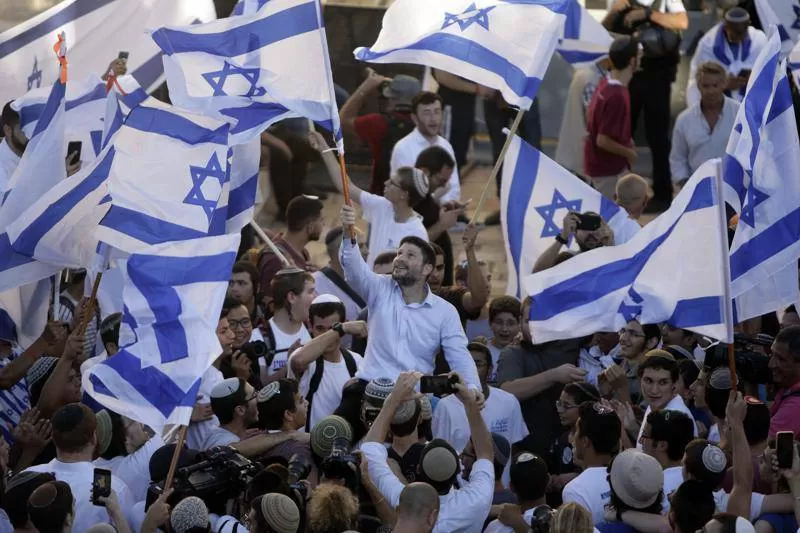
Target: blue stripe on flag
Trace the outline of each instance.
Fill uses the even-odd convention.
[[[189,357],[189,350],[185,330],[180,319],[174,317],[180,317],[183,312],[181,300],[176,290],[170,286],[165,286],[159,282],[153,282],[150,273],[157,275],[161,274],[159,270],[151,271],[143,271],[129,263],[128,270],[130,280],[144,296],[153,315],[155,320],[152,326],[162,363],[168,363]],[[135,261],[135,254],[130,261]],[[172,269],[177,265],[171,264]]]
[[[35,262],[32,258],[15,252],[11,245],[7,232],[0,233],[0,272],[4,272],[11,269]]]
[[[158,244],[166,242],[192,239],[206,236],[206,233],[173,223],[133,210],[119,206],[113,205],[103,219],[101,225],[148,244]]]
[[[163,73],[162,53],[157,53],[142,64],[138,68],[132,72],[133,77],[144,87],[149,87],[154,84]]]
[[[199,256],[181,257],[133,254],[128,262],[128,271],[144,272],[151,276],[150,284],[181,286],[195,283],[218,282],[223,282],[227,283],[230,277],[230,268],[234,261],[237,250],[231,250],[226,252],[208,256]]]
[[[527,147],[520,139],[517,162],[514,171],[513,179],[510,185],[506,215],[506,221],[524,221],[525,217],[538,174],[540,155],[540,151]],[[518,289],[518,296],[520,293],[521,281],[519,269],[523,250],[524,225],[510,224],[507,228],[510,252],[518,279],[517,285]]]
[[[791,90],[789,80],[787,76],[783,76],[778,82],[766,122],[767,125],[786,111],[793,108],[793,102],[791,96]]]
[[[115,153],[113,146],[107,153],[105,157],[83,181],[62,197],[58,203],[49,206],[26,228],[20,233],[15,242],[15,249],[21,253],[32,256],[41,238],[52,228],[62,220],[65,215],[87,195],[98,188],[108,178]]]
[[[582,11],[582,7],[577,0],[569,0],[565,15],[564,38],[571,39],[580,39],[580,34]]]
[[[74,100],[68,100],[65,104],[65,110],[68,111],[86,103],[98,100],[104,100],[107,95],[104,84],[97,84],[91,91]]]
[[[317,15],[316,0],[314,0],[276,13],[244,25],[216,33],[193,33],[185,31],[162,28],[152,34],[153,41],[168,55],[186,52],[203,52],[216,56],[232,58],[243,55],[288,38],[319,29],[321,25]]]
[[[797,241],[797,235],[800,235],[800,207],[789,213],[769,227],[755,235],[741,245],[730,257],[731,267],[731,281],[735,280],[782,250],[791,246]]]
[[[67,100],[65,103],[65,111],[70,111],[78,106],[89,102],[106,98],[106,92],[103,84],[98,84],[93,90],[74,100]],[[29,124],[40,119],[41,116],[45,109],[45,103],[38,103],[25,106],[20,110],[20,127],[24,129]]]
[[[504,80],[515,95],[532,99],[536,96],[541,80],[535,77],[529,77],[518,67],[510,61],[473,40],[446,33],[435,33],[401,49],[406,50],[417,50],[435,52],[472,65],[495,74]],[[396,49],[376,53],[364,47],[358,50],[357,59],[367,62],[376,61],[397,51]]]
[[[55,116],[59,111],[64,101],[66,89],[66,84],[56,81],[48,97],[45,107],[33,133],[31,138],[35,137],[47,128],[50,124]]]
[[[716,296],[708,296],[682,300],[678,301],[671,317],[666,322],[675,328],[689,328],[708,324],[724,322],[723,298]]]
[[[261,127],[266,123],[280,118],[290,112],[287,108],[277,103],[265,103],[255,102],[244,107],[233,107],[220,109],[220,113],[225,116],[232,118],[236,121],[230,132],[231,135],[245,132],[257,127]]]
[[[248,209],[253,207],[258,185],[259,173],[256,173],[245,181],[242,185],[230,191],[228,207],[227,218],[229,219],[243,212]]]
[[[596,301],[615,291],[633,284],[655,251],[672,233],[682,217],[686,212],[715,206],[712,187],[713,177],[708,177],[699,182],[683,214],[662,234],[630,258],[612,262],[581,273],[544,289],[539,294],[533,295],[535,304],[531,306],[530,321],[544,321],[564,312]],[[557,307],[549,304],[557,301]]]
[[[182,116],[160,109],[140,106],[131,112],[125,122],[126,126],[145,132],[168,136],[192,145],[206,143],[213,143],[227,146],[229,125],[225,124],[214,130],[203,127]]]
[[[600,212],[598,213],[604,221],[609,222],[613,217],[619,213],[621,208],[616,204],[609,199],[605,195],[601,195],[600,206]]]
[[[592,52],[577,50],[566,50],[561,48],[557,48],[558,52],[566,62],[573,64],[577,63],[594,62],[609,54],[606,52]]]

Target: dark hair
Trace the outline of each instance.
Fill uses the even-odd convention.
[[[295,395],[298,391],[298,382],[292,379],[284,378],[278,381],[280,388],[279,392],[268,400],[264,402],[259,401],[257,405],[259,418],[258,424],[261,429],[270,430],[277,430],[281,428],[283,424],[283,419],[286,411],[294,412],[296,410]]]
[[[346,317],[346,310],[344,304],[341,302],[326,302],[324,303],[320,303],[312,304],[309,309],[309,321],[313,322],[313,318],[315,317],[323,319],[335,313],[338,315],[338,322],[344,322]]]
[[[670,510],[673,515],[675,525],[683,532],[692,532],[701,529],[709,521],[716,511],[716,506],[712,491],[704,484],[696,480],[686,480],[670,495]]]
[[[428,441],[433,440],[432,427],[432,419],[426,420],[420,420],[418,427],[418,435]]]
[[[50,473],[42,473],[25,472],[17,474],[8,481],[8,486],[0,499],[2,503],[0,506],[6,513],[12,525],[16,528],[22,528],[27,524],[29,517],[27,503],[31,494],[40,486],[50,481],[55,481],[54,475]],[[20,482],[23,476],[30,476],[30,479]]]
[[[429,242],[430,246],[433,248],[435,256],[444,256],[445,254],[443,249],[439,245],[434,242]]]
[[[770,425],[770,411],[766,404],[759,401],[757,402],[748,401],[747,404],[746,414],[743,423],[744,429],[748,442],[752,446],[764,442],[768,440]]]
[[[537,455],[533,455],[533,458],[522,462],[512,462],[509,469],[510,485],[512,490],[521,502],[530,502],[538,500],[544,497],[550,478],[545,461]]]
[[[388,251],[384,251],[377,255],[373,263],[373,266],[377,266],[392,263],[395,258],[397,254],[396,250],[392,250]]]
[[[725,420],[727,404],[730,396],[731,388],[719,389],[712,386],[708,381],[705,388],[705,399],[708,409],[715,417],[721,421]]]
[[[255,230],[247,223],[240,231],[240,241],[236,257],[238,262],[250,249],[255,248],[256,239]]]
[[[100,325],[100,335],[104,346],[109,343],[118,346],[119,342],[119,334],[122,315],[121,313],[114,313],[109,315],[104,319],[102,321]]]
[[[661,350],[650,350],[645,356],[642,362],[638,367],[637,374],[640,379],[644,376],[644,371],[648,369],[657,370],[664,370],[669,372],[671,380],[675,383],[678,379],[679,373],[676,361],[671,356],[667,357],[668,353]]]
[[[288,204],[285,212],[287,223],[287,229],[291,232],[301,231],[306,225],[312,222],[321,215],[324,205],[318,198],[301,195],[292,199]]]
[[[419,169],[425,169],[432,175],[440,173],[444,167],[451,168],[455,168],[455,160],[445,149],[439,146],[430,146],[419,153],[414,166]]]
[[[399,437],[404,437],[413,433],[415,429],[417,429],[421,413],[421,405],[419,400],[415,398],[415,409],[414,414],[408,421],[398,424],[390,424],[390,428],[392,435]]]
[[[475,351],[481,353],[484,357],[486,361],[488,367],[493,367],[493,361],[490,349],[484,343],[480,342],[473,341],[467,344],[467,350],[470,352]]]
[[[289,306],[288,296],[290,292],[298,296],[304,291],[306,281],[314,281],[313,275],[306,271],[297,269],[284,269],[275,274],[270,284],[273,297],[273,301],[275,309],[285,308]]]
[[[637,56],[639,43],[636,38],[629,36],[621,36],[614,39],[609,50],[609,58],[614,69],[618,70],[622,70],[629,66],[631,60]]]
[[[688,359],[682,359],[677,361],[677,365],[679,376],[683,378],[684,385],[688,387],[698,379],[700,370],[694,360]]]
[[[781,343],[786,344],[789,352],[795,362],[800,362],[800,326],[789,326],[779,331],[774,340],[776,344]]]
[[[491,322],[501,313],[508,313],[518,320],[521,320],[521,305],[519,299],[512,296],[501,296],[491,300],[488,313],[489,318],[489,322]]]
[[[679,411],[671,410],[663,410],[655,412],[651,412],[645,422],[650,424],[650,438],[655,442],[667,442],[667,456],[672,461],[678,461],[682,458],[687,445],[694,439],[694,424],[691,418]]]
[[[410,235],[401,239],[399,246],[408,243],[420,249],[423,257],[423,266],[428,265],[435,266],[435,254],[434,250],[428,241],[426,241],[419,237]]]
[[[342,226],[336,226],[327,232],[325,239],[325,243],[326,247],[330,247],[334,245],[338,246],[342,238],[343,231],[344,231]]]
[[[55,412],[51,420],[52,426],[52,439],[58,451],[73,453],[79,452],[91,443],[92,438],[95,434],[97,426],[96,415],[85,405],[78,403],[71,403],[62,407]]]
[[[0,117],[0,125],[5,126],[12,128],[20,123],[20,117],[18,113],[13,110],[12,106],[13,100],[6,103],[3,108]],[[0,130],[0,134],[2,134],[1,128]]]
[[[233,265],[232,274],[243,273],[247,273],[250,277],[253,288],[254,297],[258,292],[260,279],[258,269],[250,261],[238,261]]]
[[[661,328],[656,324],[645,324],[641,325],[643,332],[645,336],[645,346],[653,339],[657,339],[658,342],[660,342],[662,338]]]
[[[56,480],[44,483],[33,491],[27,503],[29,518],[39,533],[62,533],[67,516],[73,513],[74,496],[69,485],[65,482]]]
[[[703,439],[694,439],[686,446],[684,464],[687,473],[691,478],[699,481],[705,485],[709,490],[713,491],[720,487],[725,479],[726,471],[725,469],[718,473],[710,471],[703,463],[703,453],[707,446],[716,446]]]
[[[585,402],[579,406],[579,417],[577,426],[578,436],[588,438],[597,454],[606,455],[612,455],[618,452],[621,433],[621,421],[614,411],[595,402]]]
[[[233,393],[227,396],[217,398],[213,396],[210,400],[210,404],[213,412],[218,419],[220,425],[224,425],[230,423],[234,418],[234,412],[237,407],[246,403],[245,392],[245,381],[238,378],[239,384],[238,389]]]
[[[601,397],[599,390],[592,384],[588,382],[572,382],[564,386],[563,391],[574,399],[576,404],[580,405],[586,402],[600,401]]]
[[[428,91],[422,91],[416,95],[412,98],[411,105],[412,113],[416,115],[418,106],[423,105],[429,105],[438,102],[443,106],[443,99],[439,94]]]
[[[231,297],[226,296],[223,301],[221,311],[220,318],[226,318],[229,312],[234,309],[245,305],[245,304]]]

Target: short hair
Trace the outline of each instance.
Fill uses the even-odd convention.
[[[283,419],[286,411],[294,412],[296,409],[295,396],[298,392],[298,382],[293,379],[283,378],[277,381],[279,388],[278,392],[265,401],[261,401],[261,394],[269,385],[260,391],[257,405],[258,413],[258,424],[261,429],[270,430],[276,430],[281,428],[283,424]]]
[[[285,308],[288,304],[288,295],[292,293],[298,296],[304,291],[306,281],[314,282],[314,276],[306,271],[294,268],[278,271],[272,279],[270,284],[273,297],[273,302],[276,309]]]
[[[422,254],[423,261],[423,265],[430,265],[435,266],[435,251],[428,241],[416,236],[410,235],[402,238],[399,244],[401,246],[404,244],[410,244],[419,248]]]
[[[52,426],[52,439],[58,451],[69,453],[78,453],[87,447],[91,442],[97,427],[96,415],[86,406],[80,403],[71,403],[62,407],[55,412],[51,420]]]
[[[674,410],[663,410],[655,412],[651,412],[645,422],[650,424],[650,438],[655,442],[667,442],[667,456],[672,461],[678,461],[683,457],[686,447],[694,438],[694,423],[692,419],[682,412]]]
[[[487,366],[492,367],[493,363],[491,352],[487,345],[481,342],[471,341],[467,346],[467,350],[470,352],[474,351],[482,354],[486,360]]]
[[[335,313],[338,315],[338,322],[344,322],[346,317],[346,309],[344,303],[340,301],[336,302],[327,302],[312,304],[309,309],[309,321],[313,322],[313,318],[315,317],[323,319]]]
[[[642,362],[638,367],[637,374],[640,379],[644,376],[644,371],[648,369],[659,370],[664,370],[668,371],[673,382],[677,382],[679,374],[677,365],[675,360],[670,353],[663,350],[655,349],[646,353]]]
[[[591,513],[583,506],[574,502],[570,502],[562,505],[556,510],[550,521],[550,531],[561,533],[580,533],[593,531],[593,521]]]
[[[433,248],[435,256],[445,256],[444,249],[443,251],[442,247],[434,242],[429,242],[430,246]]]
[[[312,493],[308,505],[307,533],[338,533],[358,527],[359,502],[357,497],[346,487],[330,484],[320,484]]]
[[[442,97],[438,94],[433,92],[427,91],[422,91],[416,95],[412,98],[411,105],[412,113],[416,114],[418,106],[423,105],[429,105],[438,102],[443,106],[443,101]]]
[[[391,250],[387,251],[383,251],[377,255],[374,261],[373,266],[378,266],[392,263],[395,258],[397,254],[397,250]]]
[[[743,423],[745,433],[749,445],[753,446],[768,441],[770,425],[770,411],[766,404],[754,398],[748,397],[746,399],[747,406],[746,413]]]
[[[73,513],[74,499],[70,486],[65,481],[49,481],[36,488],[31,494],[27,504],[30,520],[40,533],[59,533],[63,530],[67,516]]]
[[[0,117],[0,126],[8,126],[12,128],[20,123],[20,115],[12,107],[13,100],[6,103],[3,108]],[[2,130],[0,127],[0,134],[2,134]]]
[[[653,196],[653,192],[647,181],[641,176],[633,173],[629,173],[621,177],[616,184],[615,191],[617,198],[617,203],[624,205],[640,199],[636,192],[639,188],[644,195],[644,199],[648,199]]]
[[[17,474],[8,480],[6,489],[0,498],[2,505],[0,505],[7,515],[14,528],[23,528],[27,523],[29,519],[27,504],[30,496],[37,488],[46,483],[52,481],[56,481],[54,475],[50,473],[39,473],[27,471]]]
[[[489,322],[492,322],[500,313],[508,313],[518,320],[521,320],[521,305],[519,299],[512,296],[501,296],[491,300],[488,313],[489,318]]]
[[[699,378],[700,369],[695,361],[691,359],[682,359],[677,361],[677,365],[679,376],[683,378],[684,385],[688,387]]]
[[[712,491],[706,485],[699,481],[690,479],[684,481],[672,494],[670,498],[670,510],[675,524],[680,531],[690,532],[700,530],[712,517],[716,511],[716,506]]]
[[[727,79],[727,72],[724,67],[717,62],[713,61],[708,61],[701,64],[697,67],[696,75],[696,79],[699,83],[699,81],[704,74],[709,75],[717,75]]]
[[[720,448],[704,439],[693,439],[686,447],[684,459],[684,466],[688,475],[693,479],[700,481],[711,491],[717,490],[722,484],[725,478],[727,465],[723,466],[720,471],[712,471],[704,464],[704,455],[709,455],[706,450],[710,447]],[[720,456],[717,452],[716,456]]]
[[[580,405],[586,402],[600,401],[601,395],[596,386],[588,382],[573,382],[565,385],[562,391],[574,399],[576,404]]]
[[[304,195],[300,195],[292,199],[287,205],[285,214],[287,222],[287,226],[288,230],[293,232],[302,230],[308,224],[320,217],[324,206],[323,202],[317,198]]]
[[[257,294],[259,289],[260,276],[257,267],[248,261],[238,261],[233,265],[232,274],[243,273],[247,273],[250,277],[253,288],[253,295]]]
[[[796,326],[789,326],[779,331],[773,342],[778,343],[786,344],[789,352],[795,362],[800,362],[800,326],[794,325]]]
[[[102,320],[100,327],[100,333],[101,339],[104,345],[110,343],[117,345],[119,344],[119,335],[122,316],[122,313],[112,313]]]
[[[336,226],[328,231],[325,237],[325,243],[326,247],[338,247],[342,238],[344,230],[342,226]]]
[[[427,170],[431,175],[440,173],[445,167],[450,168],[455,168],[456,163],[453,157],[443,148],[439,146],[430,146],[418,154],[414,167]]]
[[[645,336],[645,344],[646,344],[653,339],[657,339],[657,344],[661,342],[662,336],[661,328],[656,324],[645,324],[641,325],[643,332]]]
[[[509,471],[510,486],[520,501],[527,502],[535,501],[544,498],[550,478],[546,463],[541,457],[524,451],[515,458],[510,466]]]
[[[237,407],[246,403],[245,392],[245,381],[239,378],[238,381],[238,387],[236,391],[226,396],[217,398],[212,396],[210,400],[210,404],[214,414],[218,419],[220,425],[228,424],[234,419],[234,412]]]
[[[220,321],[222,318],[226,318],[231,310],[244,305],[245,304],[229,296],[225,296],[221,309],[220,314]]]
[[[429,513],[434,510],[438,511],[440,506],[440,500],[436,491],[430,484],[418,481],[409,484],[404,487],[400,494],[397,510],[398,517],[410,518],[417,520],[424,517]]]
[[[609,50],[609,58],[614,69],[619,70],[625,69],[629,64],[632,59],[636,57],[638,53],[639,43],[637,39],[631,36],[621,36],[614,39]]]
[[[589,439],[596,453],[604,455],[613,455],[619,451],[619,443],[621,435],[621,423],[619,417],[610,409],[596,402],[585,402],[579,406],[578,435]]]

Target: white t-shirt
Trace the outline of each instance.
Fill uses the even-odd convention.
[[[565,486],[562,493],[563,503],[575,502],[591,512],[594,525],[605,522],[605,506],[610,503],[610,488],[607,478],[607,467],[589,467]]]
[[[669,410],[679,411],[687,415],[691,419],[694,430],[694,437],[698,437],[698,433],[694,418],[691,412],[684,402],[680,395],[675,395],[671,401],[662,409]],[[642,450],[641,438],[647,419],[651,412],[649,405],[645,412],[638,436],[636,446],[638,450]]]
[[[487,525],[483,532],[484,533],[514,533],[513,529],[501,523],[499,519],[495,519]],[[528,524],[530,524],[533,514],[535,507],[528,510],[523,513],[523,520]]]
[[[215,415],[211,419],[199,422],[191,422],[187,430],[186,439],[187,446],[191,449],[200,449],[208,436],[213,431],[219,426],[219,422]],[[214,366],[210,366],[203,375],[198,393],[199,397],[198,403],[210,404],[211,390],[219,383],[225,379],[222,372]]]
[[[290,355],[287,349],[299,339],[303,345],[311,341],[311,336],[306,328],[303,324],[296,333],[290,334],[283,331],[277,326],[273,318],[271,318],[268,323],[272,330],[274,336],[276,353],[269,369],[265,368],[265,362],[263,358],[259,359],[259,363],[261,368],[261,378],[262,382],[266,382],[268,376],[276,373],[286,365]]]
[[[371,268],[376,257],[382,252],[397,249],[402,239],[407,236],[416,236],[428,242],[428,235],[422,221],[422,217],[415,213],[406,222],[396,222],[394,208],[390,201],[383,197],[365,192],[361,193],[360,201],[364,218],[370,223],[369,242],[369,253],[366,264]]]
[[[212,430],[207,436],[205,440],[199,449],[201,451],[205,451],[217,446],[226,446],[233,443],[238,442],[241,440],[238,436],[225,428],[220,426]]]
[[[155,452],[165,444],[159,435],[155,435],[133,453],[126,456],[120,456],[107,460],[99,458],[94,461],[94,465],[99,468],[105,468],[111,470],[113,475],[119,478],[129,489],[133,501],[145,500],[151,480],[149,465],[150,460]]]
[[[662,508],[662,514],[666,515],[670,509],[670,501],[669,499],[671,495],[684,481],[683,474],[681,465],[680,466],[665,468],[664,471],[664,482],[663,486],[664,498]]]
[[[764,502],[765,496],[764,494],[753,492],[751,496],[750,514],[749,521],[754,522],[762,513],[762,507]],[[717,512],[722,513],[726,513],[729,498],[729,494],[721,489],[714,492],[713,495]]]
[[[334,412],[341,402],[343,388],[346,382],[351,379],[344,356],[336,363],[324,360],[324,368],[319,386],[313,398],[309,415],[309,427],[313,428],[318,421]],[[306,398],[310,387],[310,383],[316,369],[317,362],[313,361],[309,365],[299,381],[299,392]],[[358,353],[350,352],[356,364],[356,369],[360,366],[363,359]],[[287,376],[297,380],[290,364],[287,368]]]

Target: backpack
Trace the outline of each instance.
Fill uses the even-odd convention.
[[[410,115],[406,118],[402,118],[393,113],[381,115],[386,123],[387,127],[386,133],[381,142],[381,150],[379,158],[373,162],[374,170],[371,183],[370,192],[374,194],[383,195],[384,187],[384,183],[389,179],[391,172],[390,164],[392,152],[394,147],[398,141],[409,134],[415,127]]]
[[[309,390],[306,396],[307,404],[307,410],[308,414],[306,424],[306,431],[310,432],[310,423],[313,398],[319,387],[323,376],[324,362],[320,357],[317,363],[309,384]],[[342,354],[349,374],[351,378],[355,376],[357,369],[356,361],[349,350],[342,350]]]

